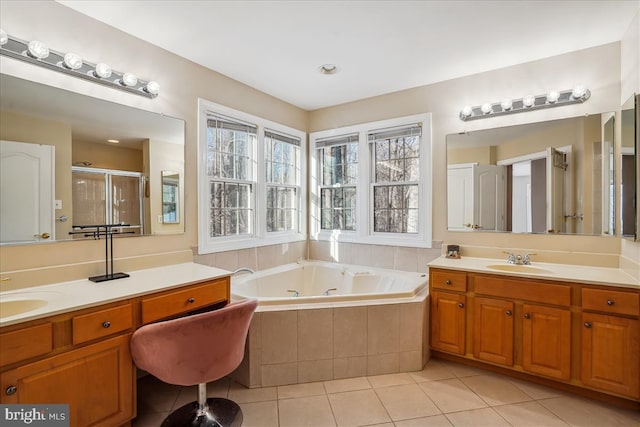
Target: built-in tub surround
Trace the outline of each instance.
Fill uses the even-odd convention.
[[[423,273],[398,272],[361,266],[311,261],[306,261],[254,273],[232,277],[232,298],[257,297],[260,303],[251,324],[243,362],[233,375],[236,380],[247,387],[260,387],[320,381],[361,376],[413,371],[421,369],[428,360],[428,327],[427,280]],[[349,288],[362,291],[365,286],[370,290],[350,295],[343,293]],[[306,272],[307,279],[323,278],[329,281],[301,282]],[[298,289],[300,296],[296,297],[286,289]],[[338,288],[327,296],[322,295],[329,288]]]

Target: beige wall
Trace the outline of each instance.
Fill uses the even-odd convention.
[[[456,233],[446,231],[446,157],[445,136],[450,133],[576,116],[620,109],[620,43],[614,43],[533,62],[310,112],[300,109],[91,19],[54,2],[6,2],[0,2],[0,26],[9,33],[27,40],[40,39],[56,50],[74,51],[94,62],[107,61],[117,70],[132,70],[142,78],[161,82],[160,97],[150,100],[97,85],[4,57],[0,58],[1,72],[182,119],[186,121],[185,220],[186,232],[181,235],[143,237],[118,240],[114,250],[128,269],[151,265],[155,262],[178,262],[197,242],[196,160],[197,156],[197,101],[199,97],[308,132],[426,112],[432,112],[433,240],[474,247],[477,254],[499,253],[500,249],[522,248],[548,252],[550,260],[567,260],[558,253],[580,253],[579,259],[603,263],[618,263],[620,239],[598,237],[492,234],[490,238],[481,233]],[[81,270],[63,265],[82,263],[85,267],[81,273],[100,274],[102,246],[95,241],[0,248],[0,272],[4,272],[52,266],[57,274],[33,281],[79,278]],[[586,85],[593,94],[587,103],[463,123],[457,117],[463,105],[476,105],[501,99],[570,88],[578,83]],[[307,245],[303,243],[198,256],[198,261],[230,269],[250,261],[261,268],[307,255]],[[312,242],[309,252],[342,261],[340,253],[369,253],[368,262],[375,262],[379,249],[358,245],[330,248]],[[436,241],[436,249],[422,251],[411,256],[418,270],[423,270],[426,263],[440,252]],[[390,248],[402,268],[404,248]],[[637,250],[632,243],[631,255]],[[26,277],[21,272],[14,277]]]
[[[72,159],[71,146],[71,140],[72,136],[71,127],[67,124],[6,111],[0,111],[0,139],[9,141],[48,145],[55,146],[55,200],[62,200],[62,210],[55,210],[55,217],[68,216],[68,221],[64,222],[56,221],[55,239],[68,239],[68,232],[71,231],[72,219],[71,163]]]
[[[182,156],[183,146],[156,140],[148,141],[151,146],[148,172],[150,187],[150,205],[149,210],[151,217],[151,235],[163,234],[179,232],[184,229],[184,164],[182,160]],[[164,224],[158,221],[158,216],[162,216],[162,171],[174,171],[178,173],[180,181],[179,188],[179,199],[180,203],[178,224]]]
[[[91,163],[90,167],[95,168],[111,169],[136,172],[143,172],[143,161],[142,150],[109,145],[78,141],[74,140],[72,146],[72,163],[87,161]]]

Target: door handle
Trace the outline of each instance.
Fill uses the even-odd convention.
[[[38,234],[34,234],[34,237],[39,238],[45,239],[49,239],[50,238],[50,234],[45,232],[46,233]]]

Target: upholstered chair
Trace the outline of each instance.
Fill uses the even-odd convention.
[[[144,370],[167,383],[185,386],[198,385],[198,401],[189,403],[171,413],[164,421],[162,426],[240,426],[242,422],[242,412],[238,404],[228,399],[220,398],[206,398],[206,383],[217,380],[229,374],[237,368],[243,359],[246,338],[252,317],[257,305],[257,300],[248,299],[228,305],[221,309],[143,326],[133,333],[131,340],[131,351],[133,360],[137,367]]]

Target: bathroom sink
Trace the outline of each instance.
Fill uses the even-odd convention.
[[[48,301],[41,299],[17,299],[13,300],[5,301],[0,301],[0,318],[4,318],[21,314],[38,309],[47,305]]]
[[[490,269],[508,272],[520,273],[541,274],[547,274],[552,273],[551,271],[544,269],[528,265],[504,264],[499,264],[495,265],[491,265],[485,266]]]
[[[61,295],[59,292],[48,292],[17,292],[0,295],[0,318],[4,318],[30,312],[48,305],[52,300]]]

